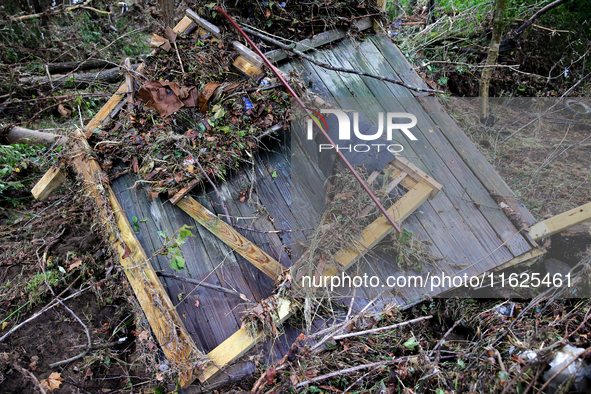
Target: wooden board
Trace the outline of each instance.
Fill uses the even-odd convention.
[[[214,350],[207,354],[208,358],[212,361],[205,370],[199,373],[198,378],[202,383],[220,371],[227,365],[242,357],[245,353],[256,345],[260,341],[265,337],[262,333],[252,337],[245,328],[242,328],[221,344]],[[275,324],[281,324],[292,314],[291,303],[286,299],[281,299],[277,310],[278,318]]]
[[[442,134],[447,138],[464,161],[488,191],[505,197],[507,204],[525,220],[528,225],[533,225],[536,221],[532,214],[519,201],[513,192],[507,185],[494,168],[478,150],[465,134],[433,98],[420,99],[423,95],[412,92],[427,111],[436,123],[440,126]],[[396,47],[385,36],[374,36],[369,39],[382,53],[384,58],[397,70],[398,74],[403,81],[419,87],[427,87],[413,70],[408,62]]]
[[[264,63],[260,56],[239,42],[235,41],[234,40],[233,45],[235,49],[239,54],[247,59],[251,64],[260,69],[264,68]]]
[[[295,45],[295,50],[302,52],[306,52],[310,50],[343,38],[346,36],[346,32],[340,29],[336,29],[320,33],[310,38],[302,40]],[[289,56],[284,50],[279,49],[271,51],[265,53],[265,56],[272,62],[276,62],[285,59]],[[365,17],[354,21],[353,24],[361,31],[372,27],[372,19],[369,17]]]
[[[245,56],[239,55],[232,64],[237,69],[244,74],[252,78],[256,78],[264,71],[260,67],[250,62]]]
[[[408,148],[414,150],[438,181],[444,184],[450,200],[458,212],[462,216],[474,235],[487,251],[497,250],[492,257],[495,261],[500,262],[512,257],[504,257],[504,247],[497,249],[504,242],[515,257],[523,253],[531,248],[480,183],[451,145],[441,134],[441,127],[431,120],[430,112],[426,112],[417,102],[411,92],[397,85],[365,80],[377,97],[388,94],[397,98],[398,108],[402,107],[408,112],[419,115],[416,128],[420,133],[417,137],[419,141],[407,144]],[[396,77],[396,73],[380,55],[378,49],[370,42],[359,44],[359,51],[353,55],[351,61],[355,61],[354,65],[364,63],[372,72]],[[381,100],[388,111],[393,108],[390,100]],[[376,90],[383,86],[389,90],[383,92]]]
[[[343,249],[339,251],[333,256],[340,267],[332,267],[328,270],[322,275],[329,276],[336,275],[339,271],[343,271],[349,268],[356,260],[379,242],[388,234],[395,230],[384,217],[381,216],[364,229],[359,240],[354,242],[354,247],[349,249]],[[424,181],[420,181],[417,185],[407,192],[404,196],[388,209],[388,213],[396,222],[401,223],[421,205],[428,199],[432,191],[432,187]]]
[[[66,177],[65,171],[59,167],[52,166],[45,174],[37,183],[33,188],[31,192],[34,198],[39,201],[44,201],[62,184]]]
[[[278,274],[282,273],[286,269],[273,258],[256,246],[226,223],[207,210],[200,204],[189,196],[177,202],[177,206],[183,210],[234,250],[250,262],[269,277],[275,280]]]
[[[219,28],[208,21],[202,18],[195,12],[190,9],[187,9],[186,12],[187,15],[204,29],[211,33],[214,37],[219,38],[217,39],[221,38],[221,32]]]
[[[73,164],[77,171],[84,179],[89,194],[98,208],[101,223],[105,226],[104,229],[118,255],[120,262],[143,311],[164,353],[172,366],[180,372],[180,382],[182,387],[189,385],[195,378],[194,372],[198,362],[204,359],[203,354],[198,351],[162,285],[153,268],[148,257],[139,243],[115,195],[110,187],[103,183],[104,176],[97,161],[89,156],[90,148],[84,137],[80,131],[76,131],[74,136],[77,140],[76,149],[73,153]]]
[[[530,227],[529,233],[534,240],[537,241],[543,238],[560,232],[585,221],[591,219],[591,202],[570,210],[543,221],[537,223]]]

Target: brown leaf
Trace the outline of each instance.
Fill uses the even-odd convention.
[[[158,198],[159,194],[159,192],[155,191],[153,191],[148,193],[148,199],[149,197],[150,201],[154,201],[153,200]]]
[[[176,183],[181,183],[184,179],[184,174],[181,172],[174,174],[174,179]]]
[[[271,10],[269,9],[266,10],[266,15],[265,15],[267,19],[271,16]]]
[[[137,335],[137,339],[141,342],[146,341],[148,338],[148,332],[147,330],[143,330]]]
[[[311,379],[317,376],[318,374],[318,370],[314,368],[310,368],[312,369],[309,369],[304,372],[304,376],[308,379]]]
[[[164,38],[166,38],[170,43],[174,43],[176,41],[177,35],[170,26],[166,26],[166,28],[164,34]]]
[[[209,108],[208,106],[208,102],[215,92],[219,85],[218,83],[210,82],[205,85],[200,94],[198,100],[199,110],[203,113],[207,113]]]
[[[241,202],[245,202],[248,197],[248,188],[246,187],[240,192],[239,197],[239,201]]]
[[[71,263],[70,263],[67,269],[68,272],[76,268],[81,266],[82,262],[83,261],[79,258],[78,258]]]
[[[267,384],[272,384],[272,383],[275,378],[277,372],[275,368],[273,367],[272,367],[267,370],[266,375]]]
[[[130,256],[131,252],[130,248],[126,245],[125,246],[125,252],[123,256],[121,257],[124,259]]]
[[[39,359],[39,357],[37,356],[32,356],[31,359],[31,364],[30,362],[29,366],[33,372],[37,370],[37,362]]]
[[[54,372],[46,379],[44,379],[40,381],[40,386],[45,390],[51,391],[55,389],[59,389],[61,384],[63,380],[60,373]]]
[[[160,36],[155,34],[151,34],[150,47],[154,48],[158,48],[159,47],[166,51],[167,52],[169,52],[172,47],[171,46],[169,40],[166,39]]]
[[[72,111],[67,108],[62,104],[59,104],[58,107],[58,112],[63,116],[66,118],[70,118],[71,117],[71,113]]]
[[[138,173],[139,172],[139,168],[138,161],[137,157],[134,156],[132,159],[132,166],[134,173]]]
[[[196,308],[198,308],[200,304],[199,300],[195,300],[195,303],[194,304]]]

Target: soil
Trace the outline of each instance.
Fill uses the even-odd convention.
[[[0,306],[4,320],[0,336],[7,334],[11,328],[39,312],[54,299],[44,283],[40,267],[42,264],[49,278],[58,277],[57,281],[50,280],[53,291],[63,299],[83,288],[88,290],[64,303],[88,328],[93,347],[84,357],[61,366],[50,367],[50,364],[76,356],[87,348],[87,338],[85,329],[70,312],[60,305],[48,310],[10,334],[0,344],[0,393],[28,393],[38,391],[33,382],[13,367],[14,363],[31,372],[41,381],[57,371],[62,379],[61,386],[52,393],[88,392],[93,393],[131,391],[138,384],[151,383],[154,387],[153,371],[147,368],[147,360],[157,360],[146,356],[145,345],[153,341],[126,280],[109,252],[109,247],[95,230],[93,211],[81,193],[80,185],[71,184],[55,193],[47,202],[32,202],[18,210],[4,211],[0,231]],[[142,343],[138,346],[136,335],[143,332]]]

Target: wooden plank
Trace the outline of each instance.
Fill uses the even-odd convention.
[[[45,174],[37,183],[33,188],[31,192],[34,198],[39,201],[44,201],[62,184],[66,177],[65,171],[59,167],[52,166]]]
[[[505,263],[494,268],[493,271],[499,271],[513,266],[519,264],[523,263],[543,255],[548,251],[543,248],[535,248],[521,255],[516,257]]]
[[[412,163],[404,157],[398,156],[394,159],[393,165],[403,171],[411,177],[418,182],[422,181],[430,185],[432,189],[432,192],[429,198],[433,199],[442,188],[442,185]]]
[[[346,36],[346,32],[340,29],[336,29],[323,32],[313,36],[313,37],[297,42],[294,48],[298,51],[302,52],[306,52],[310,50],[343,38]],[[279,49],[277,50],[273,50],[265,53],[265,56],[272,62],[276,62],[285,59],[289,56],[285,51]],[[353,24],[361,31],[365,30],[372,27],[372,19],[369,17],[354,20]]]
[[[591,202],[586,204],[562,213],[546,220],[537,223],[530,227],[529,233],[534,240],[537,241],[543,238],[554,234],[585,221],[591,219]]]
[[[329,276],[336,275],[339,271],[348,269],[356,260],[379,242],[388,234],[394,230],[382,215],[363,230],[359,240],[354,241],[354,248],[342,249],[332,256],[341,267],[331,267],[322,275]],[[411,214],[428,199],[432,191],[431,186],[425,182],[422,181],[409,191],[387,210],[388,214],[396,221],[400,223],[406,219]]]
[[[262,70],[264,64],[263,60],[259,56],[259,55],[254,52],[247,47],[240,43],[241,42],[234,41],[233,44],[234,47],[237,52],[255,66]]]
[[[442,133],[488,191],[505,197],[505,202],[526,221],[527,226],[533,224],[537,221],[524,205],[520,203],[513,192],[494,168],[447,113],[436,103],[436,99],[431,97],[420,98],[427,95],[414,92],[408,92],[418,98],[419,103],[428,111],[431,117],[440,128]],[[386,36],[375,36],[369,38],[382,53],[384,58],[396,71],[399,76],[405,83],[424,88],[428,87],[416,74],[406,59],[399,50]]]
[[[199,203],[190,197],[187,197],[177,203],[177,206],[183,210],[234,250],[275,281],[278,274],[282,273],[286,268],[243,236],[226,223],[210,212]]]
[[[254,337],[244,328],[242,328],[209,353],[207,355],[212,362],[203,371],[199,373],[198,378],[201,382],[204,382],[221,370],[227,365],[233,362],[241,357],[261,340],[264,338],[264,334],[260,333]],[[289,300],[280,298],[277,310],[278,319],[273,323],[278,325],[283,323],[292,313],[291,304]]]
[[[434,176],[445,185],[446,191],[450,193],[449,200],[454,201],[454,205],[466,222],[475,236],[488,252],[496,250],[493,260],[500,263],[523,253],[532,248],[520,235],[516,235],[518,231],[510,221],[503,213],[472,172],[466,165],[450,143],[441,134],[440,128],[434,123],[427,112],[418,104],[415,98],[408,90],[397,85],[389,84],[377,84],[373,81],[365,80],[369,86],[385,87],[389,90],[385,93],[374,92],[379,97],[388,94],[395,97],[399,104],[405,111],[418,115],[418,122],[416,128],[420,133],[418,142],[408,144],[421,158],[428,166]],[[360,44],[360,51],[352,55],[356,59],[360,56],[364,56],[358,62],[364,62],[371,72],[390,75],[396,75],[396,73],[380,54],[378,48],[369,42]],[[508,255],[505,247],[497,249],[504,241],[508,248],[512,255]],[[387,111],[393,108],[391,100],[385,102]],[[372,59],[371,65],[367,63],[367,59]],[[479,209],[471,201],[479,204]],[[464,195],[468,200],[461,199]]]
[[[382,54],[382,56],[392,67],[401,81],[409,85],[424,89],[428,89],[430,88],[416,72],[397,46],[392,43],[391,39],[383,34],[369,36],[368,41],[374,44]],[[428,92],[414,92],[413,90],[412,94],[417,97],[427,96]],[[409,91],[405,88],[406,91]]]
[[[237,69],[241,72],[248,76],[252,78],[257,78],[263,71],[262,69],[249,61],[245,56],[239,55],[232,64]]]
[[[189,17],[188,16],[184,16],[179,22],[175,28],[177,31],[185,35],[189,34],[194,31],[197,27],[197,24]]]
[[[195,12],[190,9],[186,9],[186,15],[188,16],[198,24],[204,29],[211,33],[214,37],[219,38],[217,39],[221,38],[221,32],[219,28],[208,21],[202,18]]]
[[[163,351],[173,368],[180,371],[180,382],[182,387],[186,387],[195,379],[194,372],[197,360],[203,360],[203,356],[197,349],[155,272],[148,257],[139,243],[112,189],[102,181],[104,176],[97,161],[86,154],[91,150],[81,131],[75,131],[74,136],[77,140],[76,147],[79,151],[74,155],[73,163],[78,173],[84,178],[88,193],[98,207],[100,220],[114,248],[117,252],[120,262],[143,311]]]

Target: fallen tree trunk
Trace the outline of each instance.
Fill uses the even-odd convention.
[[[83,61],[67,62],[52,63],[48,63],[47,66],[50,74],[67,72],[75,70],[87,70],[107,67],[112,66],[114,63],[110,61],[97,59],[91,59]]]
[[[68,74],[49,77],[34,77],[22,78],[18,81],[22,84],[20,85],[41,87],[43,89],[68,89],[83,88],[93,83],[104,83],[108,84],[120,81],[124,76],[124,72],[118,67],[114,68],[94,73]],[[131,67],[135,70],[140,65],[136,64]]]
[[[13,127],[5,136],[6,140],[11,144],[22,144],[37,145],[50,146],[54,144],[57,146],[63,146],[67,140],[67,138],[56,134],[32,130],[20,127]]]

